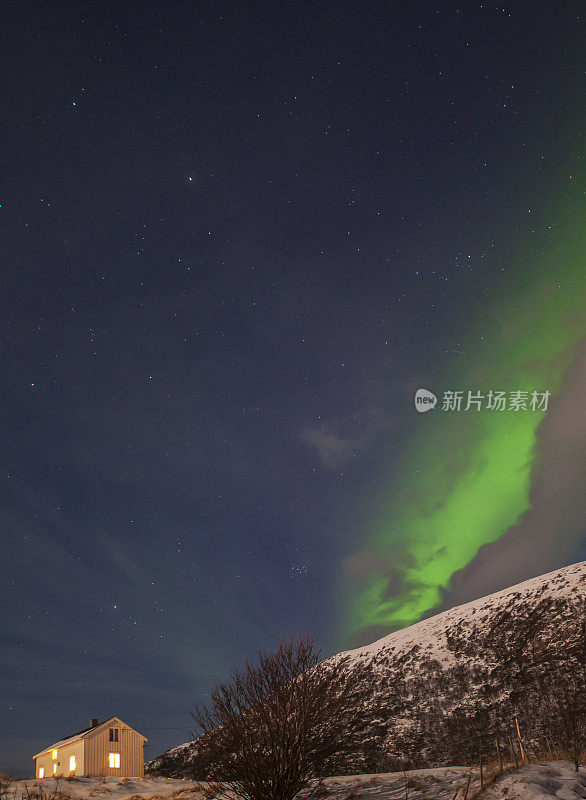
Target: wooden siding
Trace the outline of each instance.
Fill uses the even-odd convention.
[[[36,767],[35,772],[37,778],[39,774],[41,768],[45,769],[44,778],[50,778],[56,776],[64,776],[75,775],[79,777],[84,775],[84,740],[78,740],[69,744],[65,744],[57,748],[57,757],[54,761],[52,757],[52,749],[42,753],[36,758]],[[76,757],[76,767],[75,771],[70,771],[69,767],[71,755]],[[53,772],[53,764],[57,764],[57,769],[56,773]]]
[[[144,759],[143,744],[146,738],[116,718],[102,726],[98,726],[95,731],[88,732],[85,736],[85,775],[92,776],[140,777],[144,775]],[[109,765],[109,753],[120,753],[120,768],[111,768]],[[109,728],[118,729],[118,741],[109,741]]]
[[[57,748],[57,758],[53,760],[51,747],[39,754],[36,758],[35,774],[38,779],[40,770],[44,768],[44,778],[72,775],[90,777],[98,776],[127,777],[142,777],[144,773],[144,755],[143,746],[147,739],[117,718],[114,718],[85,733],[82,738],[68,744],[66,743]],[[120,753],[120,768],[109,766],[109,753]],[[109,729],[116,729],[118,733],[118,741],[109,741]],[[70,758],[73,754],[76,758],[76,768],[74,772],[69,770]],[[53,764],[57,764],[57,772],[53,772]]]

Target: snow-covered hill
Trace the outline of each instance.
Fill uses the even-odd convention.
[[[409,772],[352,776],[329,777],[323,780],[318,795],[322,800],[347,800],[350,796],[358,800],[405,800],[407,785],[409,800],[451,800],[459,788],[461,797],[470,777],[469,795],[479,788],[478,770],[461,767],[443,767]],[[3,796],[8,800],[25,800],[44,797],[48,800],[206,800],[202,791],[203,785],[189,780],[157,777],[119,779],[113,778],[76,778],[57,782],[53,779],[17,781],[8,788]],[[504,777],[485,792],[486,800],[500,800],[504,797],[519,800],[545,800],[551,798],[562,798],[566,800],[579,800],[586,796],[586,771],[575,772],[569,762],[554,762],[547,764],[532,764]],[[298,800],[311,799],[315,784],[300,793]]]
[[[410,800],[451,800],[459,788],[462,796],[470,776],[469,795],[479,788],[478,770],[461,767],[443,767],[439,768],[396,773],[330,777],[323,780],[319,794],[320,800],[347,800],[350,796],[358,800],[404,800],[407,786]],[[19,781],[11,785],[4,795],[7,800],[28,800],[27,790],[31,798],[41,798],[41,790],[47,800],[206,800],[202,791],[203,785],[188,780],[157,777],[123,779],[109,778],[81,778],[57,783],[54,779]],[[492,787],[486,790],[485,800],[501,800],[504,796],[516,800],[547,800],[551,798],[578,800],[586,796],[586,771],[582,769],[577,774],[568,761],[528,765],[502,778]],[[299,800],[312,797],[314,785],[300,793]]]
[[[365,772],[394,767],[406,760],[413,764],[431,766],[444,763],[469,763],[480,751],[492,748],[497,735],[507,747],[515,716],[525,714],[533,725],[535,715],[527,713],[528,704],[558,674],[584,661],[584,625],[586,605],[586,561],[530,580],[468,604],[456,607],[385,637],[372,644],[334,656],[328,661],[340,663],[348,679],[344,688],[345,710],[334,733],[340,741],[340,760],[323,767],[329,772]],[[194,746],[190,742],[168,751],[147,765],[151,772],[176,776],[188,774]],[[541,735],[536,726],[527,734]]]
[[[513,617],[527,604],[532,604],[536,610],[545,604],[579,600],[586,602],[586,560],[526,581],[480,599],[453,608],[391,634],[363,647],[341,653],[333,658],[347,658],[350,663],[359,662],[363,664],[379,660],[387,654],[404,654],[416,647],[428,655],[448,665],[456,663],[457,659],[449,645],[450,631],[463,626],[478,633],[483,626],[493,628],[497,617],[502,621],[503,611],[510,611]]]

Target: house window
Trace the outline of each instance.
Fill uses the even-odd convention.
[[[118,734],[119,734],[118,729],[109,728],[109,741],[112,742],[117,742],[119,741]]]
[[[39,778],[44,778],[44,772],[45,772],[43,767],[42,766],[39,770]]]
[[[53,749],[52,752],[52,759],[55,760],[57,759],[58,752],[57,749]]]
[[[120,768],[120,753],[115,753],[111,752],[110,754],[109,752],[109,767],[112,768]]]
[[[56,774],[57,770],[57,765],[55,762],[53,765],[53,774]]]
[[[74,755],[70,757],[69,762],[69,768],[70,772],[72,772],[76,770],[76,758]]]

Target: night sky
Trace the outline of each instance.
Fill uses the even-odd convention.
[[[188,738],[190,709],[233,665],[295,630],[315,634],[325,655],[370,641],[422,616],[586,557],[586,245],[584,191],[584,26],[578,2],[153,3],[128,2],[4,2],[0,27],[3,86],[1,204],[3,413],[0,656],[0,770],[31,775],[35,751],[99,718],[117,715],[150,738],[148,757]],[[442,411],[444,391],[551,391],[548,411]],[[435,392],[439,405],[427,414],[416,413],[413,398],[418,387]]]

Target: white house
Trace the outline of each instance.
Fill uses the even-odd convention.
[[[148,739],[115,716],[100,724],[97,719],[92,719],[90,727],[65,737],[47,747],[33,757],[36,762],[35,774],[39,778],[66,776],[80,776],[87,777],[102,776],[139,777],[144,775],[144,756],[143,749]]]

